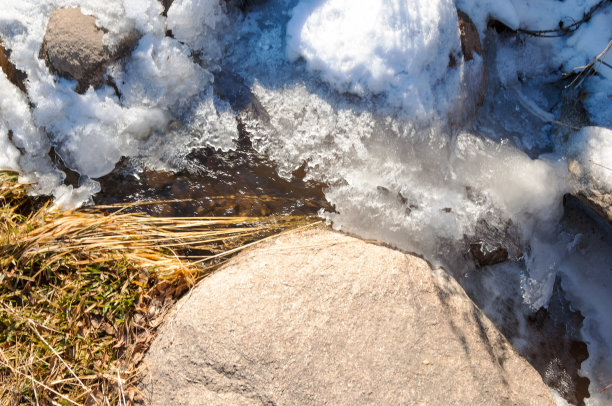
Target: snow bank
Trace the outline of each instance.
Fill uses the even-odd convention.
[[[457,0],[456,4],[458,8],[467,12],[478,26],[483,33],[488,19],[494,19],[500,21],[513,30],[520,28],[530,30],[542,30],[559,28],[559,21],[567,26],[579,21],[591,8],[601,1],[599,0],[541,0],[536,2],[529,0]]]
[[[421,0],[408,2],[400,0],[372,0],[366,1],[332,0],[317,1],[303,0],[293,10],[293,15],[287,26],[287,56],[291,61],[303,56],[310,69],[320,72],[322,78],[338,90],[363,95],[387,92],[388,100],[395,105],[400,105],[415,115],[428,115],[433,108],[445,99],[454,99],[457,89],[444,88],[444,95],[435,90],[441,81],[449,82],[458,81],[448,72],[449,54],[458,55],[460,51],[459,31],[454,3],[450,0]]]

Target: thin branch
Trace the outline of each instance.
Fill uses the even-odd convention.
[[[32,387],[34,392],[35,398],[36,406],[39,406],[38,394],[37,393],[36,386],[35,384],[32,376],[30,376],[31,381],[32,383]]]
[[[77,381],[78,381],[82,388],[86,391],[90,391],[90,389],[86,386],[84,384],[75,373],[71,367],[67,364],[59,354],[44,338],[38,331],[35,324],[30,320],[27,321],[30,323],[32,329],[37,335],[44,343],[56,356],[66,367]]]
[[[4,361],[4,360],[0,360],[0,363],[11,370],[12,372],[22,376],[29,379],[44,388],[72,404],[76,406],[84,406],[61,394],[58,392],[41,382],[37,380],[32,376],[27,375],[16,369],[9,364]],[[6,358],[1,348],[0,347],[0,352],[6,360]]]
[[[120,374],[118,370],[116,370],[117,377],[118,381],[118,384],[120,392],[119,402],[120,406],[127,406],[127,404],[125,400],[125,397],[122,385],[122,382]],[[123,400],[123,403],[121,403],[121,400]]]
[[[612,40],[610,40],[605,49],[592,60],[591,62],[586,65],[573,68],[570,72],[563,75],[568,77],[573,71],[580,70],[577,76],[573,79],[571,83],[566,86],[566,88],[570,87],[580,78],[581,78],[580,82],[576,86],[580,86],[586,78],[594,72],[594,67],[597,62],[605,64],[607,66],[612,68],[609,64],[605,63],[605,61],[601,60],[606,54],[612,46]]]
[[[529,100],[517,89],[513,87],[512,89],[518,97],[522,105],[530,112],[537,117],[546,122],[549,122],[559,126],[563,126],[577,131],[582,128],[575,126],[565,123],[555,119],[551,114],[545,111],[533,102]]]
[[[606,169],[612,171],[612,168],[610,168],[604,165],[598,163],[591,160],[589,160],[590,163],[595,165]]]
[[[595,12],[600,8],[607,4],[611,3],[612,0],[602,0],[590,9],[588,13],[586,13],[582,19],[570,25],[563,27],[560,22],[560,27],[555,29],[539,30],[518,29],[515,31],[522,33],[533,36],[542,37],[559,37],[563,36],[568,35],[576,31],[581,25],[590,20]]]

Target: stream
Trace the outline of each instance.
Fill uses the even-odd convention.
[[[451,273],[512,344],[536,368],[560,405],[603,405],[612,402],[612,390],[599,391],[612,382],[612,228],[574,196],[579,188],[568,173],[568,152],[577,126],[607,124],[609,109],[588,111],[578,102],[582,89],[551,67],[557,43],[512,31],[510,15],[493,0],[484,3],[499,20],[487,25],[487,14],[467,0],[456,2],[472,13],[484,50],[468,63],[461,58],[454,1],[415,1],[416,15],[396,1],[377,1],[371,10],[364,6],[351,8],[343,1],[278,0],[242,2],[240,9],[202,0],[190,10],[186,1],[176,0],[165,18],[157,1],[135,1],[134,9],[111,2],[48,0],[44,8],[78,4],[109,22],[119,18],[108,35],[129,23],[144,34],[131,56],[108,69],[116,85],[76,94],[71,80],[54,81],[42,62],[29,60],[47,24],[37,3],[12,4],[10,17],[0,17],[0,33],[13,51],[17,67],[29,74],[28,99],[9,93],[20,109],[11,116],[0,117],[8,123],[17,116],[23,127],[20,168],[38,173],[42,193],[51,193],[64,205],[173,200],[182,201],[143,206],[150,214],[161,216],[262,216],[286,214],[319,216],[335,229],[382,242],[419,256]],[[378,17],[362,27],[366,40],[356,31],[336,40],[317,34],[338,27],[351,31],[366,9]],[[472,87],[483,89],[481,106],[471,109]],[[609,2],[604,4],[602,25],[612,13]],[[379,34],[377,26],[385,23],[393,35]],[[598,86],[599,75],[583,86]],[[578,2],[584,11],[595,2]],[[486,86],[481,72],[486,63]],[[405,37],[405,25],[414,31]],[[587,108],[597,101],[586,99]]]

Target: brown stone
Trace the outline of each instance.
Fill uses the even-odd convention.
[[[103,43],[104,30],[96,26],[94,17],[83,14],[79,8],[55,9],[51,14],[45,33],[41,50],[41,54],[52,73],[78,81],[77,92],[84,92],[89,86],[98,87],[105,83],[104,75],[109,64],[127,53],[137,42],[137,36],[133,33],[128,33],[124,39],[114,51],[109,50]]]
[[[25,81],[27,77],[26,73],[16,68],[16,66],[11,62],[10,57],[11,52],[3,46],[1,39],[0,41],[0,67],[7,77],[11,83],[12,83],[25,93],[27,92],[25,85]]]
[[[539,374],[512,347],[490,321],[473,303],[454,279],[441,269],[433,269],[422,259],[334,232],[319,229],[282,235],[244,252],[219,271],[205,279],[177,304],[161,328],[145,359],[147,369],[141,388],[148,405],[477,405],[555,405]]]
[[[475,53],[482,57],[482,70],[479,75],[480,83],[475,99],[476,109],[483,105],[487,84],[487,66],[477,28],[469,16],[461,10],[457,9],[460,33],[460,36],[462,52],[465,61],[470,61],[474,59],[474,53]]]
[[[162,15],[167,16],[167,13],[174,0],[160,0],[164,9]]]
[[[468,15],[461,10],[457,9],[460,33],[461,44],[462,52],[466,61],[472,60],[474,52],[483,57],[483,53],[480,38],[476,26]]]
[[[597,182],[594,181],[588,172],[583,166],[577,158],[571,156],[568,162],[568,167],[570,178],[576,184],[576,190],[573,195],[583,204],[582,208],[591,216],[596,216],[612,227],[612,193]]]

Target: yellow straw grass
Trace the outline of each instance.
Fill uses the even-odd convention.
[[[280,231],[312,226],[320,221],[303,216],[161,218],[130,212],[138,203],[62,211],[53,209],[48,202],[41,202],[27,196],[28,185],[18,183],[18,173],[0,172],[0,406],[27,404],[52,405],[61,404],[82,405],[135,404],[142,400],[136,388],[140,376],[139,369],[140,362],[166,312],[195,282],[216,268],[232,254]]]

